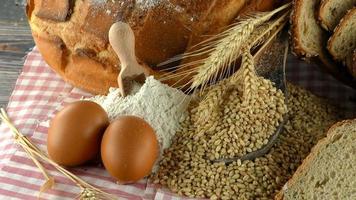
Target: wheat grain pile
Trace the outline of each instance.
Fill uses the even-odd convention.
[[[268,143],[269,139],[275,132],[284,115],[287,111],[284,94],[281,90],[277,90],[271,81],[260,77],[254,76],[249,78],[254,80],[251,84],[254,88],[249,91],[242,84],[229,82],[232,80],[228,79],[213,86],[201,95],[203,99],[191,112],[192,124],[196,131],[195,142],[204,147],[205,156],[211,160],[223,158],[229,158],[240,157],[257,150],[261,148]],[[245,99],[246,93],[250,93],[248,99]]]
[[[194,122],[194,116],[197,111],[193,109],[190,110],[190,114],[183,124],[183,129],[176,135],[171,147],[164,152],[164,156],[161,162],[159,171],[151,177],[153,182],[158,183],[181,195],[192,197],[198,197],[216,199],[271,199],[290,177],[304,158],[307,156],[311,148],[320,138],[324,137],[325,131],[330,125],[339,120],[336,109],[310,93],[293,85],[289,84],[288,87],[290,97],[287,104],[289,112],[289,120],[278,141],[268,154],[252,161],[238,161],[228,165],[221,163],[211,163],[205,156],[212,152],[206,147],[210,144],[211,136],[206,137],[202,136],[197,138],[197,128]],[[221,134],[220,130],[216,129],[215,134]],[[223,132],[222,137],[226,137],[227,132]],[[231,147],[227,142],[227,150]]]

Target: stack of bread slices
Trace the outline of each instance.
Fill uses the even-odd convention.
[[[356,0],[293,0],[293,9],[291,17],[291,40],[294,53],[299,57],[306,60],[315,61],[332,73],[337,78],[355,87],[356,73]],[[341,199],[352,200],[356,198],[356,119],[339,122],[332,126],[328,131],[326,137],[318,142],[309,155],[298,168],[291,179],[287,182],[283,188],[275,197],[276,200],[315,199],[315,200],[334,199],[336,200]]]
[[[293,12],[291,18],[291,34],[292,44],[294,52],[298,57],[309,60],[313,60],[318,62],[339,79],[347,82],[355,86],[356,70],[356,66],[355,62],[356,56],[356,0],[294,0]]]

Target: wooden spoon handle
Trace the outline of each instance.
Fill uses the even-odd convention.
[[[118,78],[118,83],[122,96],[126,96],[126,90],[129,89],[125,86],[129,86],[125,80],[130,80],[142,76],[145,78],[147,74],[143,66],[138,63],[135,54],[135,37],[133,31],[128,24],[121,22],[117,22],[112,25],[109,31],[109,41],[114,50],[119,58],[121,65],[120,72]]]
[[[121,64],[126,65],[132,62],[135,62],[135,41],[134,34],[132,30],[128,24],[121,22],[115,22],[111,27],[109,31],[109,40],[111,45],[118,56],[121,63]]]
[[[111,45],[118,56],[121,64],[121,70],[127,72],[123,73],[128,76],[134,75],[140,73],[142,73],[143,70],[141,65],[139,65],[136,59],[135,52],[135,38],[134,33],[128,24],[121,22],[115,22],[111,27],[109,31],[109,40]]]

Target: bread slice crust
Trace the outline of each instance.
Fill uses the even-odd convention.
[[[343,1],[337,0],[322,0],[320,6],[318,16],[321,25],[325,30],[329,31],[333,31],[343,16],[346,14],[347,10],[351,9],[352,7],[356,5],[356,0],[341,0]]]
[[[352,55],[353,51],[356,47],[356,7],[347,12],[347,13],[341,20],[337,27],[335,28],[334,32],[328,41],[327,47],[330,53],[336,61],[342,62],[346,62],[347,57]],[[347,44],[344,43],[347,42]]]
[[[297,56],[305,58],[315,57],[319,55],[322,47],[323,40],[325,37],[323,30],[319,27],[317,21],[314,16],[314,13],[317,7],[319,0],[314,1],[302,0],[293,0],[293,5],[291,17],[290,19],[291,23],[291,31],[290,31],[292,47],[293,51]],[[309,39],[304,36],[307,35],[314,38],[311,39],[311,45],[308,46],[306,43]],[[315,29],[317,35],[311,35],[311,29]],[[305,16],[306,13],[308,16]],[[308,17],[308,19],[304,18]]]

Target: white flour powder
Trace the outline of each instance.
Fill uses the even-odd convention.
[[[154,7],[162,3],[162,0],[136,0],[135,2],[135,6],[143,10],[146,10]],[[114,0],[91,0],[92,5],[101,6],[105,4],[110,1],[114,2]],[[124,3],[123,1],[122,3]]]
[[[111,121],[117,117],[123,115],[135,115],[143,118],[152,126],[156,133],[156,135],[160,145],[160,152],[162,156],[163,150],[170,146],[172,138],[180,127],[180,124],[187,114],[187,109],[190,97],[178,90],[163,84],[156,80],[152,76],[147,78],[145,83],[141,87],[139,83],[134,83],[131,90],[130,95],[124,98],[120,95],[119,89],[115,88],[110,88],[108,96],[96,96],[89,99],[88,100],[95,102],[102,106],[107,112]]]
[[[136,0],[136,5],[137,5],[142,9],[149,9],[154,7],[161,3],[161,0]]]

